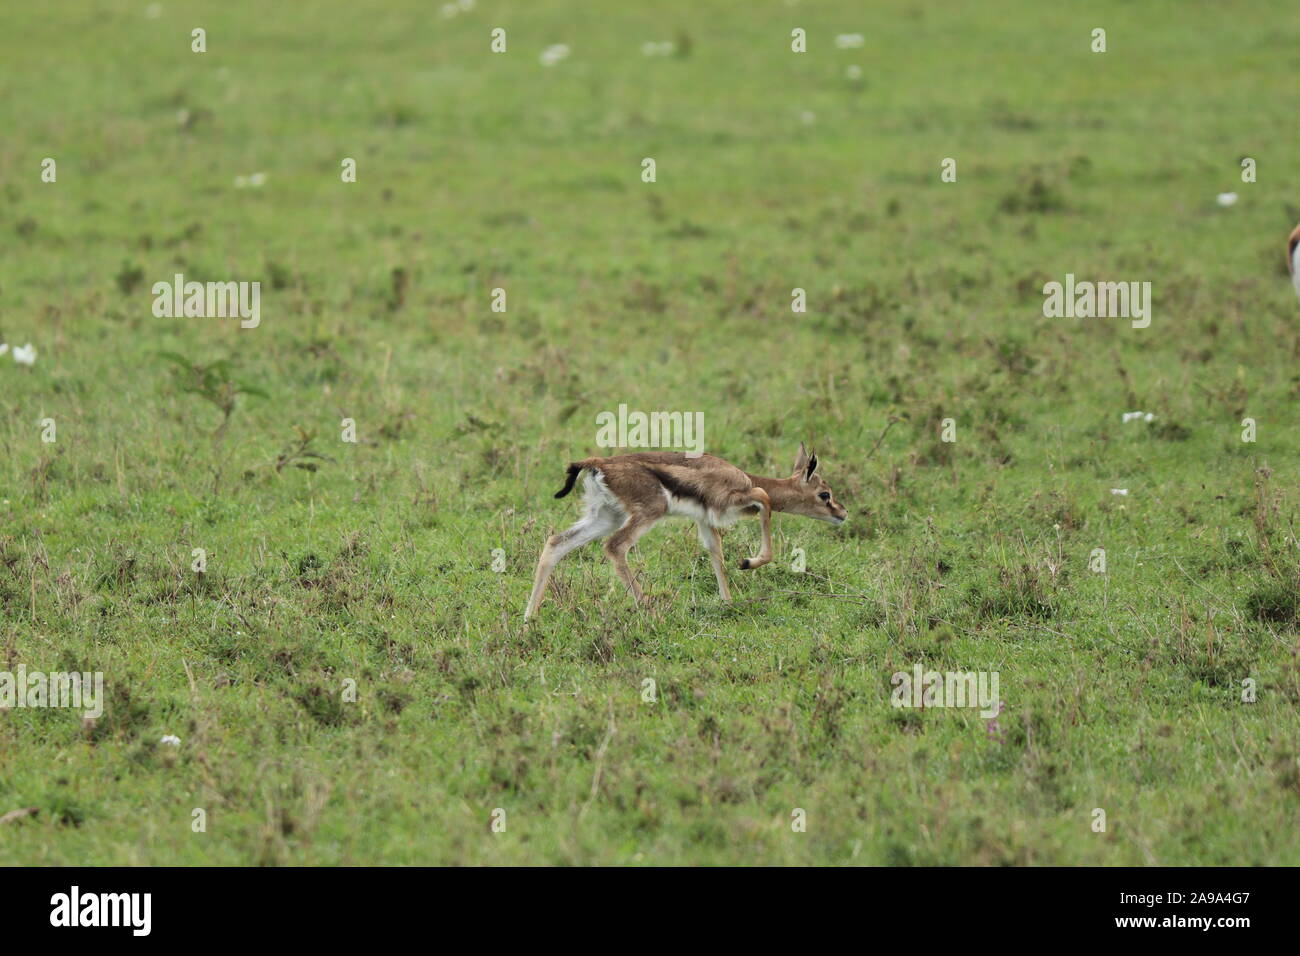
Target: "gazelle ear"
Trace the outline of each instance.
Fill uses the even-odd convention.
[[[809,482],[819,467],[819,461],[816,455],[812,453],[807,461],[806,468],[804,475],[804,480]]]
[[[798,455],[793,470],[793,474],[798,475],[804,475],[809,461],[809,456],[804,443],[801,442]]]

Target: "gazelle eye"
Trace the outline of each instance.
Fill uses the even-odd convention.
[[[821,492],[818,496],[820,500],[825,501],[829,501],[832,495],[828,492]]]

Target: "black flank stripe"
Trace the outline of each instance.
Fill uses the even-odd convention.
[[[672,475],[653,467],[647,468],[671,494],[680,499],[690,499],[704,505],[705,501],[699,492],[676,479]]]

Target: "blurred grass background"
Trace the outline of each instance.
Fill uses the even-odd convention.
[[[110,707],[92,726],[65,710],[0,712],[0,811],[34,805],[42,812],[0,828],[5,863],[1296,863],[1299,578],[1295,522],[1300,335],[1282,250],[1299,213],[1291,81],[1300,62],[1300,12],[1285,3],[876,3],[486,3],[452,13],[434,4],[66,3],[0,9],[0,341],[38,348],[31,369],[0,355],[0,666],[104,671]],[[636,613],[595,547],[564,562],[536,627],[520,622],[537,549],[577,508],[551,499],[567,462],[594,452],[595,414],[619,406],[705,412],[707,447],[753,473],[783,474],[806,439],[852,518],[842,530],[777,518],[778,564],[732,580],[738,603],[724,609],[689,525],[660,526],[632,554],[655,605]],[[1007,709],[992,732],[974,713],[894,711],[888,678],[919,661],[938,670],[998,670]],[[189,279],[262,281],[262,323],[153,317],[150,287],[179,271]],[[1065,277],[1153,282],[1154,321],[1043,319],[1041,288]],[[229,424],[163,351],[228,376]],[[729,562],[757,546],[755,526],[728,536]],[[1092,548],[1108,550],[1107,575],[1086,571]],[[507,29],[508,53],[488,52],[493,27]],[[563,42],[570,56],[547,68],[539,54]],[[790,312],[792,288],[808,290],[808,314]],[[937,440],[943,417],[957,420],[957,444]],[[790,53],[792,28],[807,30],[809,53]],[[340,442],[341,419],[356,419],[359,444]],[[957,159],[958,182],[939,182],[942,158]],[[1258,421],[1258,443],[1239,441],[1244,416]],[[792,808],[808,810],[808,832],[790,832]],[[339,181],[342,158],[357,159],[357,183]],[[207,30],[207,54],[190,52],[192,28]],[[1089,52],[1094,27],[1107,29],[1107,53]],[[190,572],[192,548],[208,551],[207,573]],[[40,182],[44,157],[57,159],[58,183]],[[1258,182],[1240,182],[1244,156],[1258,161]],[[789,570],[794,547],[806,550],[809,574]],[[507,289],[508,312],[489,311],[494,287]],[[1093,807],[1107,809],[1108,832],[1091,832]],[[40,443],[43,418],[56,419],[58,442]],[[671,56],[644,56],[644,43],[674,43]],[[190,831],[193,808],[209,812],[207,833]],[[656,158],[657,183],[639,180],[645,156]],[[507,811],[506,833],[488,831],[496,807]]]

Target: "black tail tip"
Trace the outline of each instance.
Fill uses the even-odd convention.
[[[582,469],[581,465],[572,462],[568,467],[566,481],[562,489],[556,492],[554,496],[557,499],[565,497],[573,488],[576,482],[578,475]]]
[[[739,567],[742,570],[748,570],[750,566],[750,559],[746,558],[741,561]]]

